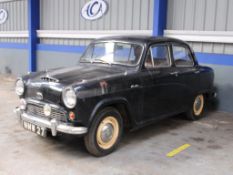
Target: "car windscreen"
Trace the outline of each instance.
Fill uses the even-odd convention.
[[[98,62],[109,64],[115,64],[132,65],[136,65],[139,61],[142,54],[143,47],[139,44],[132,43],[114,42],[101,42],[99,43],[93,43],[89,45],[89,46],[80,59],[80,62],[85,62],[100,63]]]

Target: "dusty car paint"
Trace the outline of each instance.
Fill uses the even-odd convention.
[[[70,121],[66,115],[62,120],[75,126],[82,126],[89,127],[95,115],[100,108],[113,105],[123,105],[130,120],[132,130],[154,121],[176,114],[187,111],[190,107],[194,96],[200,93],[212,94],[214,89],[213,84],[214,74],[212,69],[208,67],[198,65],[193,52],[189,46],[184,42],[179,40],[168,38],[140,37],[112,37],[96,40],[99,41],[117,41],[134,42],[142,44],[144,48],[140,62],[135,66],[113,65],[98,63],[81,63],[71,68],[63,68],[35,73],[29,74],[23,77],[26,87],[26,91],[21,98],[38,100],[36,97],[37,92],[43,93],[43,102],[59,105],[60,107],[68,112],[73,111],[77,116],[74,121]],[[147,69],[143,66],[148,48],[155,43],[163,43],[168,45],[171,52],[171,44],[176,43],[184,45],[188,47],[192,56],[194,63],[193,67],[176,68],[172,60],[171,67],[154,69]],[[62,101],[62,90],[67,87],[74,87],[77,97],[77,103],[75,108],[71,110],[65,107]],[[57,82],[46,82],[40,78],[47,75],[57,80]]]

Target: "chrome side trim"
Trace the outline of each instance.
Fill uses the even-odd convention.
[[[53,82],[58,83],[59,81],[59,80],[49,75],[48,71],[46,69],[46,75],[41,77],[41,80],[48,82]]]

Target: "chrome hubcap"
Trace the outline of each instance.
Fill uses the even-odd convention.
[[[104,149],[108,149],[112,147],[115,143],[116,142],[119,135],[119,124],[116,118],[112,116],[108,116],[102,120],[99,125],[97,129],[96,138],[97,144],[98,144],[100,148]]]
[[[198,97],[195,102],[195,109],[198,110],[200,109],[202,103],[200,97]]]
[[[196,116],[198,116],[202,113],[204,105],[204,97],[201,93],[201,95],[199,95],[195,98],[193,106],[193,111]]]
[[[113,126],[109,123],[108,123],[104,125],[101,131],[101,138],[103,142],[107,142],[111,140],[113,136],[113,132],[114,130]]]

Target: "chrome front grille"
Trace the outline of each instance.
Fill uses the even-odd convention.
[[[29,99],[40,100],[37,97],[37,92],[42,93],[43,97],[43,101],[45,101],[49,103],[54,103],[56,104],[61,102],[61,92],[55,91],[51,89],[47,88],[41,88],[31,87],[27,87],[27,89],[25,93],[25,98],[31,98]]]
[[[49,118],[46,116],[45,115],[43,110],[43,106],[42,105],[28,104],[27,106],[27,110],[26,110],[28,114],[34,115],[42,117],[44,117]],[[66,112],[65,111],[57,110],[59,109],[52,108],[52,111],[50,116],[49,117],[50,118],[56,118],[61,119],[65,117],[66,116]]]

